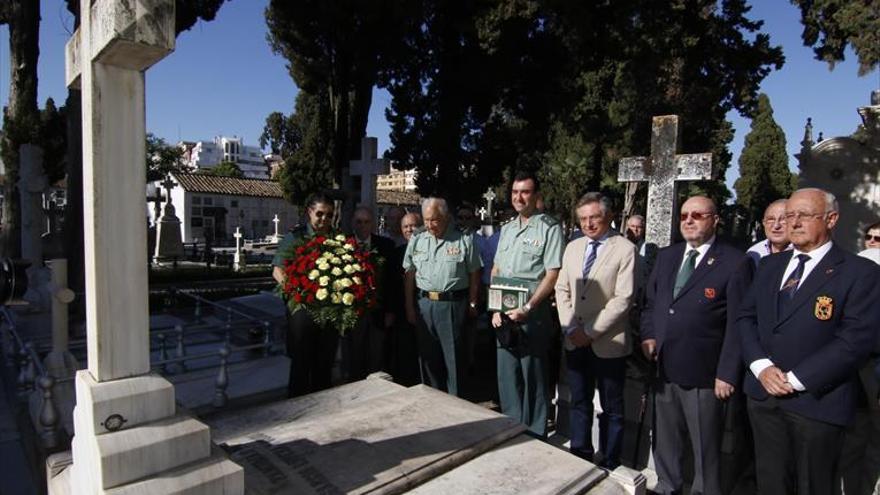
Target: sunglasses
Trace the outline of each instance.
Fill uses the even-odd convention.
[[[689,217],[696,221],[700,221],[708,219],[714,217],[714,213],[708,212],[690,212],[686,213],[680,213],[680,221],[684,222],[688,220]]]
[[[867,242],[868,241],[880,242],[880,236],[877,235],[865,234],[864,238]]]

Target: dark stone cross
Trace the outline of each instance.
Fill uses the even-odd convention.
[[[675,185],[676,181],[711,180],[714,174],[714,170],[711,153],[687,154],[676,154],[680,145],[680,130],[677,115],[654,116],[652,126],[651,157],[628,157],[620,160],[618,181],[623,182],[648,181],[648,199],[646,221],[646,243],[661,247],[668,246],[671,242],[674,229],[676,224],[673,216],[677,210]]]

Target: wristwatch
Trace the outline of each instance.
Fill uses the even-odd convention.
[[[527,302],[522,308],[523,312],[527,314],[531,311],[532,307],[530,304],[530,303]]]

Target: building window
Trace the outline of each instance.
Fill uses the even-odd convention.
[[[200,207],[192,207],[192,210],[191,215],[196,216],[202,216],[202,208]]]
[[[205,197],[204,200],[203,204],[206,205],[213,205],[213,198],[209,197]]]
[[[190,222],[190,226],[193,227],[203,227],[203,218],[199,217],[192,217]]]
[[[237,208],[238,206],[238,201],[236,200],[230,200],[230,207],[233,208]]]
[[[202,198],[199,196],[193,196],[192,200],[192,204],[195,205],[201,205],[202,203]]]

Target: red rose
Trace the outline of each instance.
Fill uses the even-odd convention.
[[[294,292],[293,298],[296,303],[301,303],[302,299],[301,293],[297,292],[295,294]]]
[[[314,303],[315,299],[315,297],[312,293],[308,293],[306,297],[306,302],[307,304],[311,304]]]

